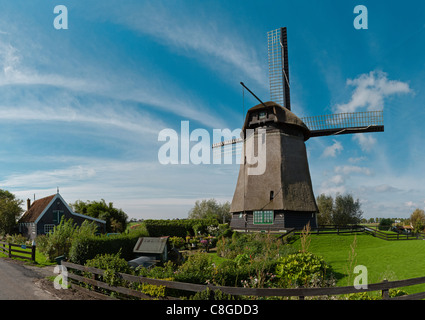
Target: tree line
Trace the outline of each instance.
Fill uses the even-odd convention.
[[[339,225],[358,224],[361,222],[363,213],[359,199],[354,200],[353,196],[351,194],[339,195],[341,194],[336,195],[335,199],[329,195],[322,194],[316,198],[319,211],[317,218],[318,225]]]

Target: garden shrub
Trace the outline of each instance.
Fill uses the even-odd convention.
[[[174,276],[176,281],[192,283],[203,284],[212,279],[213,272],[213,268],[212,259],[208,254],[202,253],[195,253],[189,257],[185,263],[179,267]]]
[[[121,251],[116,252],[118,253],[112,254],[99,254],[95,256],[95,258],[86,261],[85,266],[96,268],[100,269],[105,270],[103,281],[111,285],[116,285],[120,282],[114,277],[116,272],[131,274],[132,270],[125,259],[121,258]]]
[[[186,243],[185,239],[181,237],[174,236],[169,238],[169,243],[170,243],[172,247],[179,249],[183,247]]]
[[[212,290],[209,288],[205,289],[205,290],[198,292],[190,297],[189,300],[239,300],[238,296],[233,296],[229,294],[226,294],[219,290]]]
[[[276,268],[276,275],[280,280],[280,284],[284,287],[297,287],[301,286],[308,287],[314,283],[315,285],[322,286],[326,284],[326,279],[330,277],[331,273],[331,269],[322,258],[309,252],[300,252],[298,253],[289,255],[279,259]]]
[[[221,237],[217,243],[217,255],[229,259],[235,259],[238,255],[247,254],[251,260],[257,260],[282,257],[295,252],[295,249],[291,246],[285,243],[282,239],[278,239],[276,236],[267,234],[243,234],[235,232],[231,238]]]
[[[119,273],[131,274],[135,275],[136,272],[130,267],[125,259],[121,258],[121,250],[117,254],[104,254],[98,255],[93,259],[86,261],[85,266],[92,267],[104,270],[103,276],[100,276],[100,280],[112,286],[117,286],[130,287],[135,290],[138,290],[154,298],[164,297],[166,293],[166,289],[165,286],[161,286],[144,283],[129,283],[122,278]],[[105,293],[109,293],[112,295],[118,295],[114,292],[107,290],[101,289]],[[90,273],[86,272],[86,277],[91,277]]]
[[[79,226],[74,223],[72,219],[61,219],[59,225],[55,226],[51,233],[36,237],[36,243],[38,248],[51,262],[56,257],[63,255],[68,256],[73,242],[76,239],[95,235],[97,228],[95,224],[86,220]]]

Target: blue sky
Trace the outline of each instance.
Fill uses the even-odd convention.
[[[189,121],[190,131],[200,128],[212,133],[214,129],[236,129],[242,127],[243,111],[258,103],[250,96],[242,97],[241,80],[264,101],[269,100],[267,49],[267,31],[286,26],[288,30],[292,111],[302,117],[346,111],[384,110],[385,133],[313,138],[306,142],[315,194],[350,193],[361,201],[365,217],[409,217],[414,208],[425,208],[423,125],[425,117],[425,3],[418,1],[127,1],[90,1],[72,0],[65,3],[51,0],[18,1],[0,0],[0,188],[9,190],[22,199],[43,197],[55,193],[58,185],[65,201],[106,199],[135,218],[185,218],[196,200],[215,198],[220,202],[231,201],[239,169],[238,164],[160,164],[157,152],[164,143],[158,140],[159,131],[168,128],[180,133],[181,121]],[[54,7],[64,3],[68,10],[68,30],[54,29]],[[354,29],[354,7],[361,4],[368,8],[368,29]]]

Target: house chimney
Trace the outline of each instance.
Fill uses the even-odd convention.
[[[31,206],[31,201],[28,197],[27,202],[27,210],[29,210]]]

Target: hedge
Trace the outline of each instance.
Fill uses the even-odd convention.
[[[84,237],[79,237],[73,241],[69,254],[69,260],[74,263],[83,265],[86,261],[94,258],[99,254],[117,254],[121,249],[121,257],[128,261],[134,259],[134,255],[133,250],[139,237],[149,236],[144,232],[139,232],[132,232],[128,234],[124,234],[109,236],[104,235],[100,236]]]
[[[209,226],[218,226],[219,224],[216,219],[184,219],[180,220],[146,220],[142,222],[149,236],[153,237],[170,236],[185,237],[188,235],[195,236],[195,230],[200,232],[204,234],[208,233],[207,228]]]

